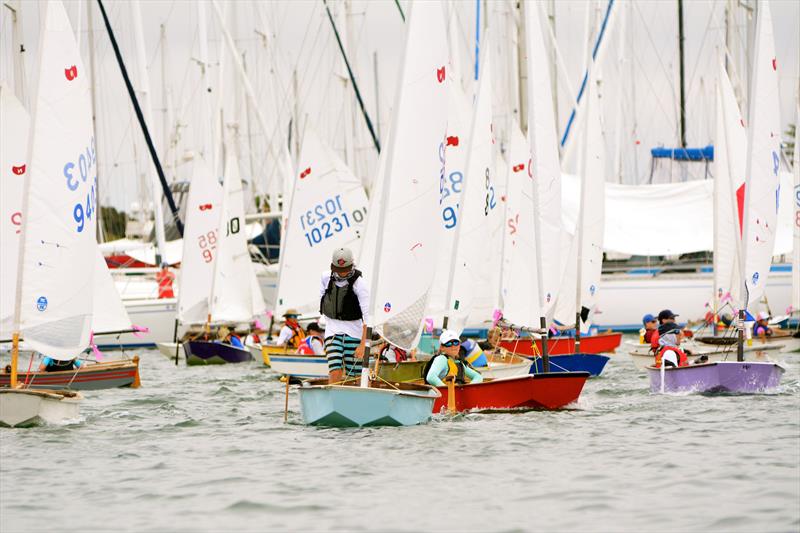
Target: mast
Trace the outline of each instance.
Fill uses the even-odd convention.
[[[205,2],[197,2],[198,23],[199,61],[201,69],[201,83],[202,93],[200,109],[201,138],[202,140],[201,152],[206,162],[214,175],[216,175],[216,167],[215,163],[212,137],[213,125],[209,112],[211,108],[211,99],[212,89],[209,83],[208,71],[209,67],[208,52],[208,41]]]
[[[96,118],[97,112],[97,108],[96,101],[97,97],[96,74],[96,64],[94,34],[93,12],[92,3],[87,6],[88,40],[88,46],[91,96],[92,125],[95,132],[96,156],[97,162],[95,167],[97,174],[96,178],[97,220],[97,242],[104,242],[104,230],[102,214],[101,197],[100,193],[101,187],[101,173],[99,170],[100,154],[99,145],[100,145]]]
[[[577,248],[576,282],[575,349],[576,353],[580,352],[581,332],[581,307],[582,275],[583,231],[585,205],[589,199],[587,197],[588,167],[587,163],[588,157],[589,130],[591,117],[590,112],[590,108],[592,104],[592,88],[589,86],[584,112],[584,121],[583,144],[581,159],[581,179],[580,206],[576,227],[575,236]],[[594,83],[594,81],[590,76],[589,84]]]
[[[141,94],[143,112],[145,123],[152,124],[152,110],[150,84],[148,70],[146,62],[146,52],[143,33],[140,4],[139,0],[132,0],[131,4],[134,34],[137,51],[137,60],[139,75],[139,90]],[[166,243],[163,213],[161,203],[161,196],[158,192],[159,188],[157,180],[152,168],[148,166],[148,174],[152,190],[153,208],[155,223],[156,248],[155,259],[156,265],[159,266],[166,252]]]
[[[168,159],[170,144],[170,132],[168,107],[167,103],[166,60],[166,39],[165,24],[160,24],[160,49],[161,77],[162,85],[161,89],[162,105],[162,157],[166,160]],[[177,169],[173,169],[173,182],[176,170]]]
[[[12,41],[15,95],[26,109],[30,108],[28,100],[25,72],[24,54],[26,51],[23,41],[23,24],[22,20],[19,0],[4,0],[3,4],[11,12],[12,26]]]
[[[683,5],[683,0],[677,0],[678,10],[678,35],[679,57],[679,75],[680,97],[680,117],[679,130],[681,147],[685,149],[687,145],[686,138],[686,134],[685,113],[686,109],[685,94],[685,85],[684,72],[685,68],[684,51],[684,28]]]

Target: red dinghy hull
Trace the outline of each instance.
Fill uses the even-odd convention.
[[[481,410],[533,409],[559,409],[577,400],[589,375],[588,371],[563,373],[533,374],[517,377],[495,380],[490,380],[475,384],[457,385],[455,391],[456,411]],[[438,387],[442,396],[435,401],[433,409],[434,414],[447,409],[448,397],[448,387]]]
[[[597,354],[615,351],[621,344],[622,333],[614,332],[581,337],[580,352],[585,353]],[[530,338],[519,338],[521,339],[499,341],[500,346],[512,353],[529,356],[541,354],[541,339],[536,339],[536,346],[539,354],[535,354]],[[548,355],[566,355],[575,353],[575,339],[571,337],[561,337],[548,339]]]

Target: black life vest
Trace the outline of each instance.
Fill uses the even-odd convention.
[[[75,369],[75,360],[65,361],[59,361],[51,358],[51,363],[45,367],[45,372],[66,371]]]
[[[362,275],[361,271],[356,269],[353,274],[347,281],[347,285],[343,287],[338,287],[335,283],[335,276],[331,274],[326,290],[320,301],[320,314],[332,319],[349,321],[360,320],[363,316],[358,298],[353,289],[354,284],[358,278]]]

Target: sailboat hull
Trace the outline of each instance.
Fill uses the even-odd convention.
[[[200,341],[190,341],[183,344],[186,355],[187,364],[191,366],[198,365],[220,364],[233,363],[243,363],[252,361],[252,357],[249,350],[245,348],[243,349],[226,344],[216,342]]]
[[[574,354],[549,356],[551,368],[551,372],[588,372],[592,378],[600,375],[610,359],[608,356],[589,353],[578,353]],[[540,374],[544,372],[543,365],[543,361],[541,357],[534,357],[534,363],[530,369],[530,374]]]
[[[455,389],[456,411],[483,410],[532,409],[544,409],[549,410],[558,409],[577,401],[589,374],[585,372],[533,374],[518,377],[487,381],[475,384],[456,385]],[[441,395],[434,405],[434,412],[440,412],[447,409],[448,397],[447,387],[438,387]]]
[[[271,369],[279,374],[299,378],[322,378],[328,376],[328,369],[327,358],[324,356],[302,355],[294,353],[282,353],[278,354],[272,353],[270,356],[270,361]]]
[[[299,389],[303,420],[305,424],[332,427],[392,426],[408,426],[426,423],[431,417],[435,401],[441,394],[433,387],[405,384],[398,388],[382,385],[378,388],[373,385],[368,388],[360,388],[356,382],[348,384],[336,385],[304,383]]]
[[[667,393],[755,393],[766,392],[779,386],[781,377],[785,370],[780,365],[770,362],[747,362],[725,361],[712,363],[662,369],[650,366],[647,370],[650,380],[650,390],[654,393],[662,392]]]
[[[89,364],[75,370],[48,372],[26,372],[18,374],[18,382],[27,384],[27,389],[44,390],[99,390],[126,387],[138,387],[138,359],[137,362],[131,361],[125,361]],[[0,374],[0,387],[6,388],[10,386],[10,374]]]
[[[615,351],[620,345],[622,337],[622,333],[600,333],[600,334],[582,337],[580,344],[580,353],[596,354]],[[520,338],[511,340],[501,340],[500,346],[512,353],[520,355],[531,356],[541,354],[541,339],[535,339],[535,352],[530,338]],[[548,339],[548,355],[567,355],[575,352],[575,338],[565,337],[552,338]]]
[[[28,427],[46,423],[55,424],[64,423],[78,418],[80,401],[84,398],[78,393],[65,394],[54,391],[37,391],[26,389],[0,389],[0,427]]]

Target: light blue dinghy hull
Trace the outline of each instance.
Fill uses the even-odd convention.
[[[401,384],[402,390],[383,385],[379,389],[374,382],[369,388],[360,388],[357,384],[343,385],[311,384],[314,382],[306,382],[299,389],[303,420],[305,424],[332,427],[397,426],[406,426],[424,424],[431,418],[434,402],[441,394],[432,387]]]

